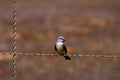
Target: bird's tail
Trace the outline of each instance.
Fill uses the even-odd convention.
[[[67,55],[66,55],[63,57],[67,60],[71,60],[71,58]]]

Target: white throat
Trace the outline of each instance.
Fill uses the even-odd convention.
[[[65,43],[62,42],[56,42],[56,46],[60,47]]]

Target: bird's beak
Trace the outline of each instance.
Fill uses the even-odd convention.
[[[66,41],[65,38],[64,41]]]

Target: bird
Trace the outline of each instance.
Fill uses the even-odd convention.
[[[63,36],[59,36],[57,39],[56,43],[54,47],[54,48],[56,51],[60,56],[65,56],[63,57],[67,60],[71,60],[71,59],[67,54],[67,49],[64,43],[66,41]]]

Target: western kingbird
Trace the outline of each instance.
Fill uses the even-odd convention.
[[[64,44],[65,39],[64,38],[63,36],[59,36],[57,39],[55,46],[56,47],[54,47],[58,54],[65,57],[66,60],[71,60],[71,59],[67,54],[67,49],[65,45]]]

